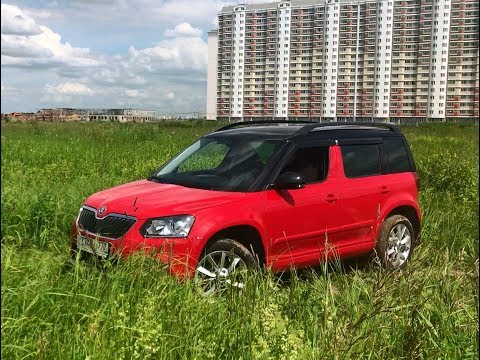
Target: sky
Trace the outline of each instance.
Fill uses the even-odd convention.
[[[218,13],[223,6],[237,4],[235,0],[20,0],[10,0],[1,4],[1,113],[8,113],[16,111],[35,112],[42,108],[64,107],[81,108],[130,108],[154,110],[161,114],[177,114],[193,112],[206,112],[206,87],[208,55],[207,50],[207,32],[216,28]],[[269,2],[270,0],[253,0],[248,2]]]

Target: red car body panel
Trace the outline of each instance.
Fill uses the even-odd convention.
[[[194,188],[190,188],[169,184],[161,184],[146,180],[139,180],[98,192],[86,199],[85,204],[94,208],[98,209],[103,206],[108,210],[101,216],[104,217],[111,213],[127,214],[135,217],[139,220],[168,215],[187,214],[206,208],[213,206],[218,206],[232,202],[239,201],[245,198],[245,193],[212,191]]]
[[[304,189],[278,191],[274,190],[266,191],[266,210],[267,227],[269,231],[269,237],[267,263],[276,271],[293,265],[299,267],[318,263],[328,241],[328,237],[332,229],[338,228],[340,224],[340,215],[338,201],[332,198],[339,197],[339,179],[341,175],[337,167],[339,160],[338,147],[330,147],[330,158],[328,175],[325,181],[306,185]]]

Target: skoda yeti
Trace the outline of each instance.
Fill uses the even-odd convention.
[[[274,271],[309,266],[334,258],[347,258],[373,253],[381,266],[391,269],[402,268],[410,258],[420,231],[421,216],[418,204],[418,187],[414,161],[406,139],[395,125],[379,123],[262,122],[232,123],[201,138],[176,156],[147,179],[136,181],[95,193],[86,199],[72,227],[72,256],[77,253],[102,259],[114,256],[126,256],[137,251],[151,252],[162,261],[168,264],[171,272],[178,275],[196,277],[205,283],[244,285],[235,280],[235,275],[250,267],[268,267]]]

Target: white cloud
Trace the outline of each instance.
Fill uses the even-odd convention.
[[[189,23],[185,22],[176,25],[174,29],[167,29],[164,33],[164,35],[169,37],[184,36],[200,37],[202,34],[202,30],[192,27]]]
[[[2,66],[57,66],[60,64],[66,64],[69,66],[95,66],[99,64],[98,60],[94,59],[88,48],[79,48],[71,46],[68,42],[62,42],[61,36],[45,26],[36,24],[34,20],[23,12],[20,8],[10,5],[2,4],[2,23],[1,46],[1,58]]]
[[[9,81],[8,85],[3,81],[1,81],[1,95],[2,100],[7,99],[11,101],[13,100],[15,101],[23,96],[23,92],[22,89],[16,88],[18,87],[11,86]]]
[[[127,96],[132,97],[136,97],[140,94],[139,90],[135,89],[131,89],[133,90],[126,90],[125,93]]]
[[[179,19],[193,23],[205,22],[205,16],[210,19],[221,5],[216,4],[216,1],[208,0],[198,0],[194,1],[188,0],[171,0],[169,1],[159,2],[159,5],[152,5],[154,8],[152,14],[163,19]]]
[[[40,34],[41,30],[32,18],[24,13],[16,6],[1,3],[1,33],[8,35],[22,35],[27,36]]]
[[[144,91],[136,89],[128,89],[124,92],[127,97],[134,98],[138,98],[145,97],[146,95]]]
[[[50,94],[71,95],[93,95],[95,92],[87,86],[83,84],[79,83],[69,82],[65,82],[57,85],[58,86],[53,86],[49,84],[46,85],[45,88],[46,93]]]
[[[133,47],[129,47],[129,62],[131,66],[134,65],[152,71],[157,71],[161,68],[166,69],[170,68],[199,70],[205,73],[208,61],[207,56],[208,47],[206,42],[200,37],[180,37],[162,41],[153,47],[138,50]]]
[[[41,101],[50,105],[44,106],[47,108],[51,106],[50,104],[54,103],[61,104],[64,106],[68,106],[63,104],[71,104],[74,99],[73,97],[69,95],[59,94],[45,94],[45,95],[41,97]]]
[[[9,15],[2,12],[2,20],[21,14],[24,28],[37,29],[41,32],[29,35],[12,31],[13,25],[2,29],[2,98],[2,108],[6,111],[36,111],[36,109],[56,106],[97,108],[126,106],[169,112],[173,111],[182,112],[203,111],[205,106],[206,73],[207,67],[207,42],[201,37],[212,28],[211,20],[224,2],[220,0],[167,0],[160,2],[152,0],[137,0],[136,5],[124,0],[102,0],[85,7],[86,0],[73,0],[66,2],[60,2],[55,6],[39,2],[30,7],[10,5]],[[110,11],[109,19],[104,19],[104,11],[107,6]],[[175,16],[188,7],[188,12]],[[135,9],[137,16],[130,16]],[[11,89],[16,89],[15,97]],[[14,3],[21,0],[8,0]],[[10,24],[17,24],[11,19]]]
[[[51,10],[42,9],[26,8],[22,8],[23,12],[27,15],[32,18],[36,21],[41,20],[46,20],[57,19],[55,20],[61,19],[61,17],[58,13],[50,11]]]

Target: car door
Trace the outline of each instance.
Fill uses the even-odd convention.
[[[335,242],[339,245],[340,253],[343,257],[362,253],[370,250],[374,247],[375,241],[374,235],[376,231],[382,201],[381,194],[382,178],[379,146],[382,141],[379,139],[340,140],[340,146],[336,148],[340,153],[343,178],[340,183],[339,200],[339,211],[341,211],[340,226],[333,236]]]
[[[328,174],[333,166],[330,155],[330,149],[329,145],[310,144],[296,147],[291,152],[278,174],[290,171],[302,174],[306,181],[305,187],[300,189],[286,190],[271,189],[266,191],[265,212],[266,221],[269,237],[268,263],[276,270],[292,266],[299,267],[318,264],[325,247],[329,227],[335,226],[338,216],[338,182]]]
[[[406,143],[403,137],[398,136],[396,137],[384,137],[382,145],[382,171],[383,175],[381,181],[380,191],[382,195],[381,209],[385,210],[391,207],[392,203],[396,203],[399,198],[416,200],[418,195],[418,190],[416,184],[416,180],[414,172],[414,166],[413,162],[410,158],[407,150]]]

